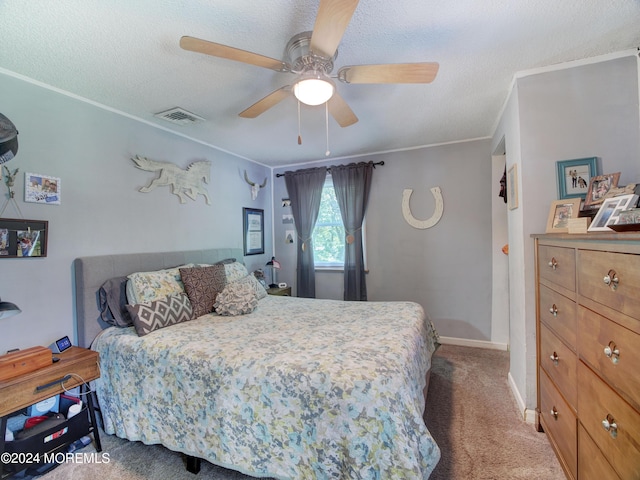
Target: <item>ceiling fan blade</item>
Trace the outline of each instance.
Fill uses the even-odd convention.
[[[180,40],[180,45],[182,49],[214,56],[262,67],[281,72],[289,71],[289,65],[282,61],[261,55],[221,44],[200,39],[188,36],[183,36]]]
[[[245,118],[255,118],[281,101],[291,94],[291,86],[285,86],[269,94],[240,113],[239,116]]]
[[[333,57],[355,10],[358,4],[358,0],[321,0],[320,3],[311,39],[310,50],[316,54],[329,58]]]
[[[330,113],[341,127],[346,127],[358,122],[358,118],[345,101],[336,91],[328,102],[328,108]]]
[[[365,84],[398,83],[431,83],[435,78],[439,68],[439,63],[430,62],[422,63],[389,64],[371,65],[345,66],[338,71],[338,79],[347,83]]]

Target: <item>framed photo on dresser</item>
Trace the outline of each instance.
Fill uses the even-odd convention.
[[[598,157],[591,157],[585,158],[569,160],[565,160],[556,162],[557,173],[558,199],[577,198],[585,199],[591,179],[600,174],[598,167]]]
[[[585,208],[598,208],[612,188],[616,188],[621,174],[620,172],[618,172],[596,176],[592,178],[590,182],[584,204]]]
[[[607,198],[603,201],[597,213],[588,229],[589,232],[598,231],[611,231],[610,226],[618,223],[620,213],[631,208],[635,207],[638,201],[638,196],[634,194],[630,194]]]
[[[552,202],[547,221],[546,233],[568,233],[569,219],[577,218],[580,210],[581,198],[575,198],[571,199],[565,199]]]

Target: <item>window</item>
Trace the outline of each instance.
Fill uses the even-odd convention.
[[[332,180],[329,175],[324,184],[318,217],[312,236],[314,249],[314,259],[315,267],[326,268],[343,268],[344,264],[345,238],[345,232],[340,211],[336,197]]]

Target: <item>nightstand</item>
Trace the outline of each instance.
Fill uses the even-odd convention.
[[[291,296],[291,286],[283,288],[278,287],[274,287],[267,289],[267,293],[270,295],[283,296]]]
[[[88,383],[100,377],[99,364],[99,354],[94,351],[78,347],[71,347],[62,353],[54,355],[59,361],[25,374],[0,382],[0,453],[17,451],[33,456],[39,453],[41,458],[46,454],[60,451],[64,453],[66,447],[81,437],[92,433],[97,453],[101,451],[101,445],[98,430],[96,426],[94,406]],[[31,441],[4,442],[8,416],[15,412],[78,386],[81,392],[81,399],[86,406],[78,414],[44,431]],[[0,476],[5,477],[5,462],[0,463]],[[29,464],[23,465],[19,468],[29,468]]]

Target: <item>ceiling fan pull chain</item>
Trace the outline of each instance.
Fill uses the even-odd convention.
[[[326,137],[326,149],[325,156],[329,156],[330,155],[329,144],[329,136],[328,115],[328,102],[325,102],[325,117]]]
[[[298,117],[298,145],[301,145],[302,143],[301,135],[300,118],[300,102],[298,99],[297,103]]]

